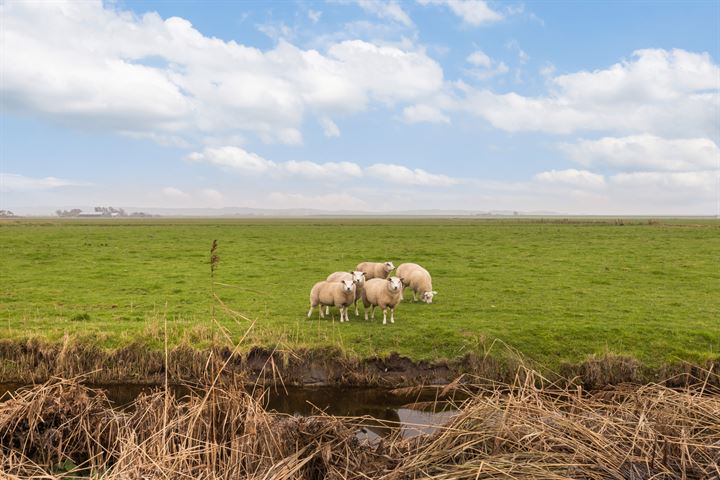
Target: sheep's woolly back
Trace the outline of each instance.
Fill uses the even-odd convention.
[[[396,274],[402,280],[404,285],[408,285],[408,279],[411,274],[416,271],[420,271],[424,272],[429,276],[430,276],[429,272],[423,267],[415,263],[403,263],[397,267]]]
[[[340,282],[334,282],[322,281],[316,283],[313,287],[310,294],[310,302],[312,306],[320,304],[324,305],[341,306],[346,306],[353,302],[355,298],[355,284],[350,292],[343,291],[343,284]]]
[[[363,302],[367,305],[375,305],[386,304],[389,306],[393,307],[400,303],[402,299],[402,287],[396,292],[392,292],[388,289],[389,279],[384,279],[377,278],[366,281],[363,294]]]
[[[423,270],[418,269],[413,271],[406,277],[405,277],[407,281],[403,283],[411,287],[413,291],[417,292],[421,294],[432,291],[432,280],[430,274],[426,270],[422,269]]]
[[[377,278],[383,279],[387,278],[390,272],[385,269],[385,263],[379,262],[362,262],[357,265],[356,270],[363,271],[366,275],[366,280]]]

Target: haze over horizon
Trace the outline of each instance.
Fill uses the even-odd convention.
[[[0,5],[0,209],[28,211],[48,206],[91,205],[148,208],[240,208],[376,212],[420,211],[544,211],[583,215],[720,215],[720,2],[487,2],[478,0],[225,2],[78,1],[22,2],[10,0]]]

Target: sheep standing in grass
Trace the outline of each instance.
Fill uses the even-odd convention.
[[[371,316],[374,320],[374,310],[377,305],[383,309],[383,324],[387,324],[387,309],[390,308],[391,313],[390,322],[394,324],[394,309],[402,300],[402,295],[403,289],[401,280],[394,276],[386,279],[375,278],[367,281],[364,288],[363,295],[363,301],[365,313],[365,320],[368,320],[368,307],[372,305]]]
[[[340,312],[340,322],[349,321],[347,312],[348,306],[354,302],[355,298],[355,285],[352,280],[344,280],[340,282],[334,282],[322,281],[315,284],[312,288],[310,295],[310,308],[308,312],[308,319],[312,314],[313,308],[319,305],[319,312],[320,318],[324,318],[322,306],[335,306],[339,308]]]
[[[354,271],[352,272],[335,272],[329,275],[326,280],[329,282],[339,282],[345,280],[352,280],[356,287],[354,304],[355,308],[355,315],[359,317],[358,302],[362,297],[362,293],[365,281],[365,274],[361,271]],[[326,307],[326,316],[329,312],[329,307]]]
[[[390,261],[382,263],[380,262],[362,262],[357,265],[356,270],[364,272],[366,281],[375,278],[379,278],[384,279],[388,277],[390,273],[395,269],[394,264]]]
[[[404,263],[397,267],[396,275],[402,280],[403,288],[410,287],[413,291],[413,301],[417,301],[417,295],[421,295],[421,300],[426,303],[431,304],[434,296],[437,292],[432,290],[432,278],[428,271],[420,265],[413,263]]]

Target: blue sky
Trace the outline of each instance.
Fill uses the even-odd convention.
[[[717,214],[720,200],[720,4],[711,2],[496,2],[447,0],[391,1],[119,2],[5,2],[0,5],[2,28],[0,164],[0,207],[31,213],[68,206],[309,208],[374,211],[434,209],[549,211],[574,214]]]

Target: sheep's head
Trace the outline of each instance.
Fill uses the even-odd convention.
[[[342,283],[342,287],[344,292],[353,292],[355,288],[355,283],[351,280],[343,280]]]
[[[352,280],[356,285],[360,285],[364,284],[365,280],[365,273],[361,271],[354,271],[350,272],[352,275]]]
[[[388,289],[392,292],[402,291],[403,289],[401,280],[398,277],[394,276],[387,279],[388,283]]]
[[[437,294],[437,291],[428,291],[423,293],[422,297],[422,301],[428,304],[431,304],[433,299],[434,295]]]
[[[384,263],[384,268],[387,273],[388,273],[394,270],[395,268],[395,267],[392,261],[389,261]]]

